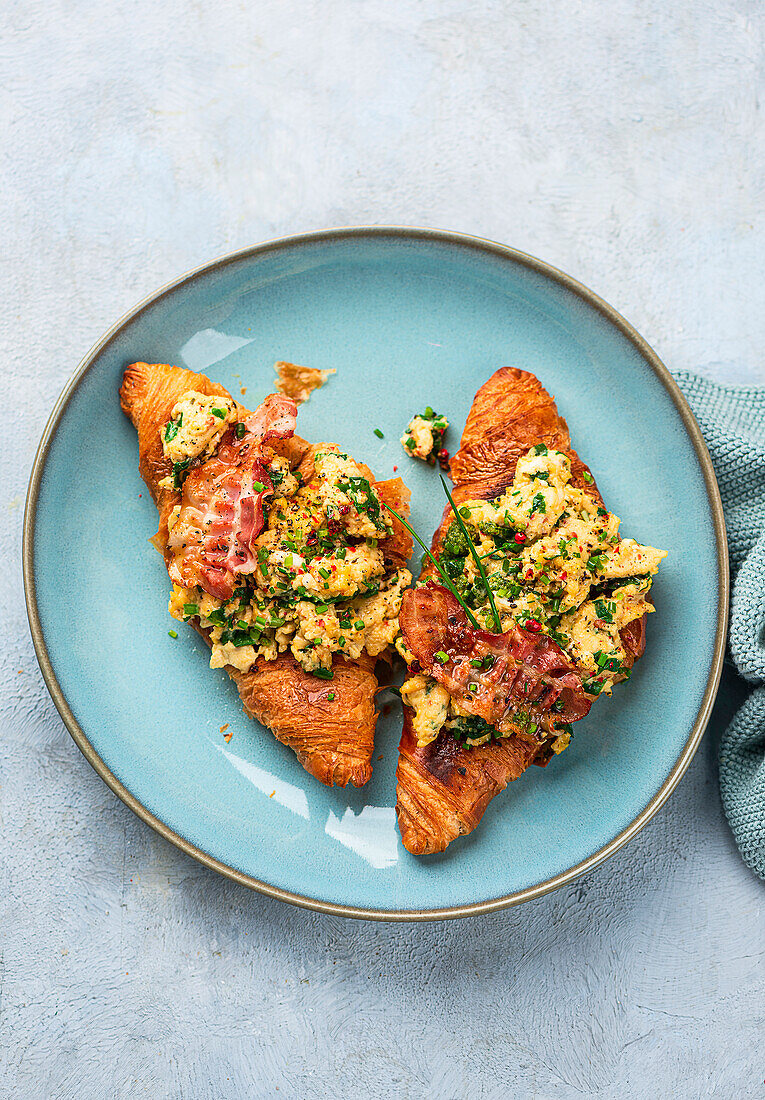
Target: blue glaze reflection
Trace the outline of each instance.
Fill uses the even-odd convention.
[[[396,820],[394,807],[365,806],[358,815],[350,807],[346,809],[341,820],[331,810],[325,828],[327,834],[360,856],[375,869],[384,869],[395,865],[398,859],[398,840],[395,825]]]
[[[198,372],[206,371],[211,365],[219,362],[242,347],[252,343],[252,339],[244,338],[223,333],[213,329],[205,329],[196,333],[180,348],[180,355],[189,369]]]
[[[252,783],[256,788],[279,804],[306,820],[310,820],[307,798],[305,792],[299,788],[244,760],[219,745],[213,746],[223,754],[236,770]]]

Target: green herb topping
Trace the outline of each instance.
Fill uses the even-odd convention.
[[[173,478],[173,487],[179,491],[182,487],[188,472],[191,459],[188,458],[173,464],[172,474]]]
[[[172,441],[177,435],[180,428],[182,426],[183,416],[182,411],[176,421],[171,420],[167,423],[164,436],[165,441],[168,442]]]
[[[332,669],[326,669],[322,667],[318,667],[312,671],[312,675],[318,679],[331,680],[334,678],[334,673]]]
[[[497,610],[492,591],[489,585],[483,564],[472,542],[469,537],[462,518],[457,509],[451,494],[442,475],[439,475],[442,485],[456,519],[463,531],[464,536],[485,588],[493,614],[497,633],[502,633],[502,624]]]

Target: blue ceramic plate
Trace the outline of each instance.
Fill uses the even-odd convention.
[[[405,229],[360,229],[313,234],[259,246],[214,262],[171,285],[130,313],[94,348],[64,392],[46,430],[32,475],[25,528],[25,570],[32,633],[48,687],[79,747],[115,792],[165,837],[210,866],[271,895],[326,911],[378,918],[419,919],[486,911],[539,895],[595,865],[637,832],[672,790],[698,745],[719,680],[727,609],[727,570],[722,512],[708,455],[686,404],[653,352],[616,312],[570,278],[514,250],[460,235]],[[530,369],[556,397],[576,447],[590,464],[609,507],[622,518],[624,533],[670,551],[653,588],[658,613],[648,620],[648,649],[632,679],[577,727],[570,749],[545,770],[534,768],[491,803],[479,829],[438,857],[414,858],[399,843],[394,810],[400,714],[397,704],[378,722],[373,779],[361,790],[325,789],[302,769],[293,754],[242,712],[236,690],[223,671],[209,671],[207,648],[188,626],[173,640],[166,608],[169,584],[162,560],[147,542],[158,526],[155,508],[138,475],[136,433],[119,408],[117,392],[125,365],[135,360],[169,362],[205,372],[254,406],[272,389],[277,358],[338,371],[299,413],[299,433],[311,440],[335,440],[385,478],[398,466],[413,491],[413,523],[430,536],[444,503],[435,471],[406,459],[398,440],[408,417],[429,403],[447,412],[452,423],[448,444],[454,450],[475,391],[500,364]]]

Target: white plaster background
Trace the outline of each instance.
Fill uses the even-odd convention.
[[[1,247],[0,403],[12,425],[0,454],[2,534],[0,692],[0,1093],[9,1097],[466,1097],[605,1098],[758,1096],[763,1090],[763,886],[740,862],[720,810],[716,781],[717,716],[682,786],[640,837],[591,877],[538,902],[488,918],[423,926],[372,925],[309,914],[249,893],[208,872],[160,840],[108,791],[76,750],[49,700],[34,659],[23,609],[19,555],[23,500],[33,451],[56,396],[86,350],[120,314],[167,279],[223,251],[282,234],[335,224],[399,223],[460,229],[514,244],[577,276],[625,313],[669,365],[732,380],[765,381],[763,70],[765,19],[758,0],[612,1],[360,0],[217,2],[6,2],[0,13]]]

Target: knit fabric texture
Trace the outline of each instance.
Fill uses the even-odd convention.
[[[743,859],[756,874],[765,879],[765,389],[723,386],[685,371],[674,375],[691,407],[707,443],[717,477],[725,516],[730,554],[732,587],[729,636],[730,656],[740,677],[753,687],[720,740],[719,779],[723,807]]]

